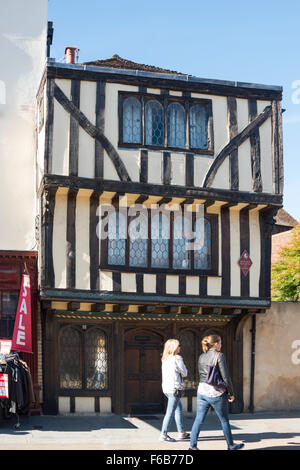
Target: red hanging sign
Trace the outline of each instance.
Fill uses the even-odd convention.
[[[9,398],[8,387],[8,374],[0,373],[0,397],[3,398]]]
[[[245,277],[247,275],[252,264],[253,264],[247,251],[245,250],[244,250],[238,263]]]
[[[18,304],[16,315],[12,340],[12,344],[11,349],[15,351],[21,351],[25,352],[32,353],[32,339],[31,316],[31,297],[30,280],[30,276],[23,274],[22,278],[22,282]]]

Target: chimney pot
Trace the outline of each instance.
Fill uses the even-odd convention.
[[[75,64],[75,54],[77,50],[78,52],[78,47],[68,46],[65,48],[66,59],[66,63],[69,64]]]

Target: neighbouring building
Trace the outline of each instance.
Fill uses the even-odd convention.
[[[39,318],[37,259],[38,255],[36,235],[36,207],[37,203],[36,182],[36,95],[45,65],[46,57],[47,15],[48,0],[13,0],[2,5],[0,21],[0,46],[1,54],[0,77],[0,202],[0,219],[1,223],[0,244],[0,339],[11,339],[13,331],[22,274],[27,271],[31,276],[32,299],[32,326],[33,354],[22,353],[22,358],[29,364],[36,393],[37,401],[34,405],[35,411],[39,413],[39,383],[42,377],[38,377],[39,365],[38,337],[41,333]]]
[[[232,413],[244,410],[243,356],[243,327],[250,317],[264,313],[270,306],[271,235],[277,211],[282,207],[283,175],[281,109],[282,87],[217,80],[209,80],[125,60],[116,55],[109,59],[80,64],[74,63],[75,47],[66,47],[67,64],[48,59],[37,95],[39,114],[37,164],[40,231],[39,236],[39,275],[42,325],[43,362],[42,396],[44,413],[79,412],[147,413],[163,411],[163,396],[161,391],[160,358],[164,341],[171,337],[179,338],[189,373],[186,383],[185,410],[192,411],[197,389],[197,361],[202,337],[213,331],[221,335],[235,385],[237,399],[231,406]],[[200,231],[202,242],[188,250],[190,237],[185,229],[189,224],[196,235]],[[130,236],[138,217],[140,237]]]

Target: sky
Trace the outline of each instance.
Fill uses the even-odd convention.
[[[149,1],[137,0],[113,0],[109,2],[102,0],[48,0],[48,20],[53,21],[54,35],[50,56],[63,61],[65,46],[75,46],[79,48],[79,62],[109,58],[114,54],[139,63],[156,66],[205,78],[239,81],[283,86],[283,99],[282,106],[285,110],[283,115],[284,181],[284,209],[300,222],[300,39],[300,2],[296,0],[252,0],[246,3],[239,0],[184,0],[153,0]]]

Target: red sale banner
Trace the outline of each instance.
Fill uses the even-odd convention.
[[[0,397],[9,398],[8,391],[8,374],[6,374],[0,373]]]
[[[15,351],[21,351],[25,352],[32,353],[32,340],[31,317],[31,298],[30,279],[30,275],[23,274],[22,278],[22,282],[18,304],[16,315],[12,340],[12,344],[11,349]]]

